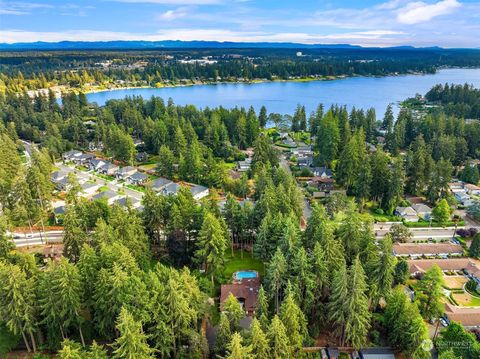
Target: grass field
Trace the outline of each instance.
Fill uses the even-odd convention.
[[[464,276],[444,276],[445,286],[450,289],[462,289],[465,283],[468,282],[468,278]]]
[[[462,293],[464,294],[452,293],[453,296],[460,306],[480,306],[480,298],[474,297],[467,292]]]
[[[243,250],[243,259],[240,250],[235,250],[233,258],[231,255],[231,251],[227,249],[227,253],[225,259],[225,264],[224,275],[227,279],[231,279],[234,272],[241,270],[255,270],[262,275],[264,274],[264,264],[260,260],[253,258],[251,253]]]

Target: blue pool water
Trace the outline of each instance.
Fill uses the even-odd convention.
[[[255,278],[257,277],[257,273],[254,271],[239,271],[235,273],[235,279],[239,280],[246,279],[250,279]]]

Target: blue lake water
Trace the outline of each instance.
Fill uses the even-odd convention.
[[[346,105],[349,109],[353,107],[366,109],[372,107],[376,109],[378,117],[382,116],[389,103],[395,104],[418,93],[424,94],[434,85],[440,83],[471,84],[480,88],[480,69],[442,69],[435,74],[427,75],[412,75],[377,77],[358,77],[324,81],[298,82],[270,82],[251,84],[229,84],[201,85],[171,88],[162,88],[120,89],[87,94],[88,100],[103,105],[110,99],[121,99],[127,96],[141,96],[147,99],[154,95],[165,99],[172,98],[175,103],[181,105],[192,104],[200,108],[222,106],[227,108],[252,106],[258,111],[262,105],[266,106],[268,112],[275,112],[283,114],[292,114],[298,104],[305,105],[307,113],[314,110],[320,102],[329,107],[332,104]]]

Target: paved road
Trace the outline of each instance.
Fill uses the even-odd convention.
[[[452,227],[447,228],[409,228],[413,234],[412,240],[417,240],[433,238],[434,239],[450,239],[454,235],[455,229],[456,228]],[[377,239],[383,238],[388,232],[390,228],[391,224],[378,224],[378,223],[374,225],[374,231]],[[457,230],[463,228],[471,228],[469,227],[457,227]]]
[[[25,247],[29,246],[38,245],[57,243],[62,243],[63,235],[63,231],[48,231],[44,233],[36,231],[32,233],[15,233],[17,232],[12,233],[14,238],[13,239],[14,244],[18,247]]]

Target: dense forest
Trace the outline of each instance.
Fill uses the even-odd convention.
[[[425,96],[427,100],[433,103],[442,105],[445,113],[451,116],[462,117],[466,119],[480,119],[480,90],[474,88],[470,85],[451,85],[447,84],[443,85],[440,84],[433,87]]]
[[[27,90],[45,89],[51,86],[68,86],[76,89],[93,85],[106,87],[115,85],[120,86],[157,86],[177,84],[181,81],[210,81],[267,80],[297,78],[309,78],[335,76],[382,76],[390,74],[419,72],[424,73],[433,73],[438,68],[444,66],[478,66],[480,62],[480,52],[473,50],[411,49],[300,49],[302,56],[296,56],[295,50],[266,49],[253,51],[247,49],[215,50],[196,49],[190,50],[167,49],[160,51],[114,51],[110,52],[90,51],[48,51],[35,53],[29,52],[0,52],[0,92],[13,92],[20,93]]]
[[[442,224],[448,221],[453,200],[447,186],[453,176],[480,155],[480,122],[467,122],[460,116],[439,109],[423,116],[403,108],[395,120],[391,106],[380,120],[373,109],[363,110],[334,106],[306,114],[301,105],[292,117],[244,108],[199,110],[193,106],[176,106],[172,100],[132,98],[110,101],[103,107],[88,103],[84,94],[64,93],[60,106],[53,93],[33,97],[13,92],[26,89],[15,74],[17,88],[0,97],[0,200],[2,207],[0,249],[0,317],[3,325],[20,338],[29,351],[58,352],[59,358],[215,358],[313,358],[302,347],[314,345],[317,336],[327,333],[341,346],[353,348],[388,345],[414,359],[430,358],[427,323],[442,315],[443,273],[435,265],[415,284],[416,298],[412,303],[403,290],[410,274],[406,261],[392,257],[393,233],[376,242],[372,217],[364,208],[369,201],[389,215],[404,201],[405,194],[421,195],[438,208],[433,219]],[[176,196],[159,196],[147,189],[143,200],[144,212],[80,198],[77,180],[70,176],[65,198],[63,258],[45,264],[38,256],[14,250],[5,230],[18,226],[42,225],[48,220],[53,190],[50,176],[60,155],[71,148],[86,150],[92,147],[124,164],[133,164],[138,150],[157,156],[160,176],[204,184],[212,189],[210,196],[197,203],[187,188],[182,188]],[[333,196],[322,203],[312,203],[312,213],[301,229],[304,200],[300,186],[288,169],[282,166],[267,123],[277,121],[280,116],[293,133],[309,133],[312,140],[315,164],[332,168],[336,180],[348,194]],[[225,257],[235,248],[245,248],[265,267],[252,326],[243,330],[239,322],[245,314],[233,295],[224,302],[221,314],[217,311],[219,285],[230,279],[224,276]],[[442,358],[480,356],[480,346],[464,328],[454,324],[440,334],[436,342]],[[229,177],[226,165],[245,158],[246,148],[253,148],[251,170],[236,179]],[[215,345],[209,347],[206,335],[207,322],[217,325]],[[35,147],[28,165],[22,155],[23,141],[33,142]],[[447,342],[459,337],[469,345],[451,350]],[[221,210],[218,201],[222,195],[227,201]],[[46,73],[47,82],[61,74]],[[247,62],[253,71],[264,71]]]

